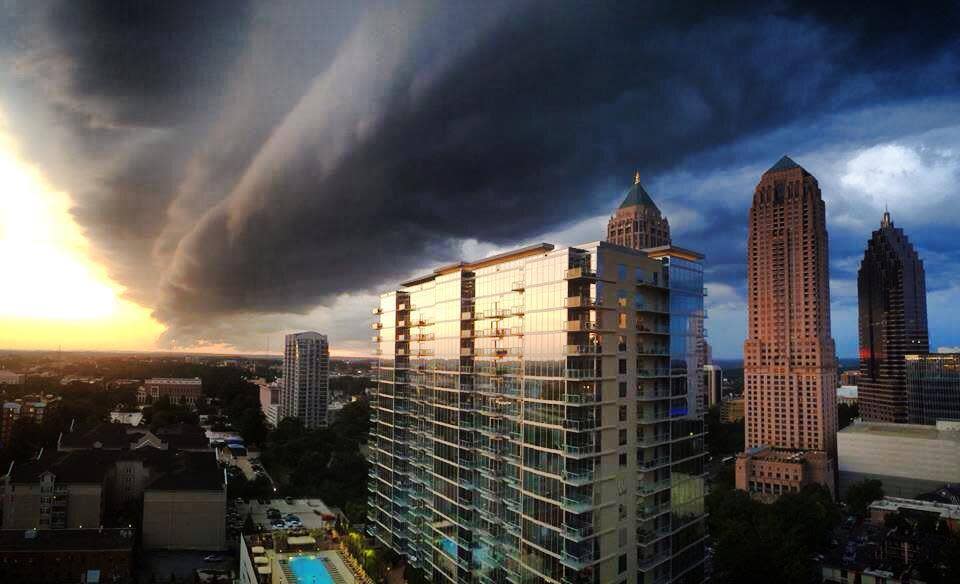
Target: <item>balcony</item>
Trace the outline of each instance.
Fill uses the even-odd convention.
[[[471,311],[462,311],[461,314],[460,319],[463,320],[473,320],[474,318],[474,313]]]
[[[669,356],[669,348],[666,346],[644,345],[637,345],[637,352],[638,356],[662,356],[666,357]]]
[[[598,344],[588,344],[584,345],[566,345],[566,355],[600,355],[602,352],[602,347]]]
[[[383,309],[379,307],[375,307],[377,308],[373,308],[371,312],[372,312],[373,315],[380,315],[383,313]]]
[[[637,446],[645,448],[652,447],[668,443],[672,440],[668,432],[649,436],[641,436],[638,440]]]
[[[566,321],[566,330],[569,332],[582,332],[597,331],[601,330],[601,323],[594,320],[581,319],[577,320]]]
[[[659,279],[648,279],[644,278],[644,279],[637,280],[636,285],[639,287],[648,287],[660,289],[667,289],[666,284]]]
[[[400,319],[402,320],[397,320],[397,321],[396,325],[398,329],[401,328],[405,328],[409,327],[409,321],[404,320]]]
[[[569,404],[578,405],[588,405],[596,403],[598,399],[595,393],[591,392],[587,393],[566,393],[564,396],[564,401]]]
[[[659,411],[655,409],[652,411],[643,411],[641,415],[638,416],[638,422],[648,424],[669,421],[671,417],[669,410],[664,409]]]
[[[669,550],[664,550],[648,555],[644,555],[638,558],[638,568],[645,571],[649,570],[671,558],[671,554]],[[661,577],[654,581],[654,584],[664,583],[669,581],[669,577]]]
[[[597,427],[597,419],[584,419],[580,420],[574,419],[565,419],[562,424],[565,429],[578,432],[589,431],[595,430]]]
[[[432,320],[422,318],[413,321],[413,326],[418,327],[422,327],[431,326],[434,324]]]
[[[638,369],[637,373],[637,377],[643,379],[650,379],[666,377],[670,377],[670,369],[666,368],[657,368],[653,369]]]
[[[460,333],[460,338],[463,339],[469,339],[474,337],[474,332],[471,330],[461,330]]]
[[[638,507],[637,514],[638,519],[644,521],[649,520],[670,511],[671,507],[670,501],[658,504]]]
[[[474,350],[475,349],[471,348],[462,347],[460,350],[460,356],[464,357],[473,356],[474,354]]]
[[[521,280],[513,282],[513,283],[511,287],[511,291],[518,292],[523,292],[525,289],[525,282]]]
[[[571,457],[586,457],[594,455],[596,452],[596,448],[593,444],[587,445],[578,445],[566,444],[564,447],[564,453]]]
[[[594,506],[592,500],[588,497],[563,497],[561,503],[565,510],[578,514],[589,510]]]
[[[594,561],[594,555],[592,550],[584,550],[584,551],[577,553],[564,552],[561,562],[565,565],[574,569],[579,570],[585,569],[588,565]]]
[[[568,379],[582,380],[587,379],[602,379],[602,373],[593,368],[589,369],[567,369],[564,376]]]
[[[671,488],[671,479],[664,479],[659,481],[641,482],[638,486],[638,492],[643,495],[649,495]]]
[[[418,356],[433,356],[435,353],[434,349],[418,349],[415,354]]]
[[[375,322],[371,324],[372,329],[377,330],[382,329],[383,325],[381,322]]]
[[[405,311],[410,310],[410,305],[407,303],[399,303],[397,306],[397,311]]]
[[[670,456],[660,456],[650,460],[644,460],[637,465],[640,470],[645,472],[657,469],[666,466],[670,464]]]
[[[563,523],[562,528],[564,535],[571,539],[578,540],[578,541],[586,539],[594,534],[594,530],[592,525],[571,525]]]
[[[594,481],[594,470],[581,470],[579,471],[564,471],[562,475],[564,481],[570,484],[577,485],[584,485]]]
[[[670,534],[670,527],[666,526],[661,526],[651,529],[646,529],[638,528],[637,533],[637,538],[638,544],[647,545],[656,541]]]
[[[416,334],[412,336],[413,340],[418,341],[429,341],[434,339],[435,337],[434,333],[424,333],[422,334]]]
[[[592,268],[585,266],[575,266],[568,269],[565,274],[565,278],[568,280],[583,279],[595,279],[598,277],[596,272]]]
[[[637,334],[664,335],[668,335],[670,334],[668,326],[663,325],[654,325],[642,323],[638,323],[636,328]]]
[[[377,342],[381,342],[382,338],[380,335],[375,335],[371,337],[372,342],[379,343]]]
[[[525,313],[525,308],[522,306],[513,306],[515,307],[503,308],[493,308],[483,311],[475,311],[475,319],[502,319],[509,318],[513,316],[523,316]]]
[[[643,388],[637,391],[637,399],[640,401],[654,401],[668,399],[672,397],[668,388]]]
[[[639,313],[668,314],[669,314],[669,308],[667,305],[659,304],[645,304],[639,307],[635,307],[635,311]]]
[[[602,299],[599,299],[586,295],[580,296],[572,296],[566,298],[565,303],[566,308],[596,308],[602,306]]]

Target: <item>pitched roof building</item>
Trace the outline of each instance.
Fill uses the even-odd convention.
[[[860,374],[857,382],[860,412],[864,420],[870,421],[904,423],[908,422],[908,408],[905,355],[926,353],[929,349],[924,268],[923,263],[902,229],[895,227],[889,213],[885,212],[879,229],[874,231],[868,243],[858,273],[860,361]]]
[[[641,183],[639,173],[634,178],[634,184],[626,193],[623,201],[608,222],[606,241],[634,249],[647,249],[671,244],[669,222],[656,205]]]
[[[834,490],[837,421],[836,408],[836,365],[834,341],[831,336],[827,230],[824,205],[817,179],[786,155],[762,175],[755,191],[748,224],[748,336],[744,345],[746,413],[746,452],[738,456],[736,472],[737,487],[760,495],[773,496],[797,489],[808,483],[821,483]]]

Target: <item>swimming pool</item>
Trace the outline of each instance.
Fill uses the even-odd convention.
[[[297,580],[297,584],[333,584],[333,580],[323,561],[319,557],[313,556],[295,556],[288,559],[289,566]]]

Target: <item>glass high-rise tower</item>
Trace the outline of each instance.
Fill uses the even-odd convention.
[[[885,211],[879,229],[874,231],[868,243],[858,274],[860,361],[860,374],[857,385],[860,415],[867,421],[906,423],[908,418],[905,354],[924,354],[929,350],[924,268],[921,260],[902,229],[895,227],[889,213]]]
[[[643,252],[596,241],[562,249],[544,243],[475,262],[447,265],[382,295],[373,326],[379,354],[377,385],[373,400],[369,501],[371,533],[437,582],[474,583],[652,583],[702,581],[705,537],[702,402],[698,353],[703,316],[702,255],[669,246]]]

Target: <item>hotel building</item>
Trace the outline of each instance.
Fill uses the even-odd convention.
[[[629,583],[702,582],[705,539],[702,386],[698,354],[703,316],[702,255],[670,246],[638,251],[603,241],[563,248],[540,244],[474,262],[447,265],[381,295],[373,326],[379,355],[377,386],[372,398],[371,470],[368,482],[371,534],[438,583]]]
[[[891,220],[889,212],[885,212],[879,229],[873,232],[858,272],[860,374],[857,382],[860,413],[865,421],[908,423],[905,354],[925,353],[929,350],[924,266],[902,229],[896,228]]]
[[[828,245],[824,204],[816,178],[785,155],[763,175],[755,191],[748,226],[748,337],[744,344],[746,412],[746,452],[738,455],[736,465],[736,486],[762,497],[775,497],[785,492],[796,491],[809,483],[821,483],[834,492],[837,424],[836,401],[837,366],[830,324]]]
[[[279,420],[290,417],[299,419],[305,428],[310,429],[328,426],[329,382],[329,348],[326,336],[312,331],[286,335],[283,368],[283,388],[280,395]]]
[[[908,415],[911,424],[935,425],[940,421],[960,422],[960,353],[938,353],[921,355],[909,355],[905,356],[908,403]]]

